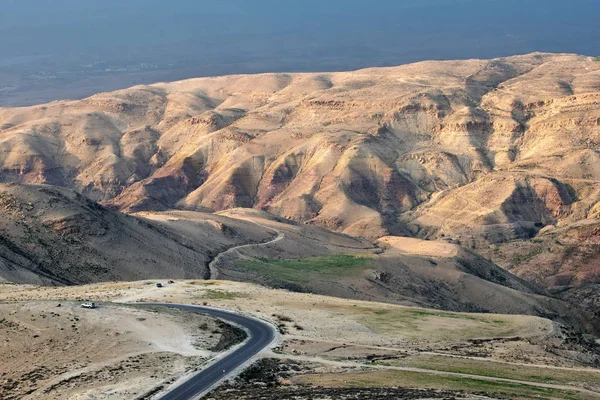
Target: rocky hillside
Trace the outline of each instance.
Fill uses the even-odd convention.
[[[502,59],[432,62],[340,73],[302,74],[271,74],[206,78],[131,88],[78,101],[62,101],[28,108],[0,109],[0,180],[5,182],[46,183],[72,188],[90,198],[127,212],[178,208],[196,210],[222,210],[234,207],[255,207],[297,221],[314,223],[340,232],[373,239],[390,234],[432,238],[451,238],[492,258],[506,268],[528,277],[537,274],[538,265],[519,267],[520,260],[511,253],[496,255],[493,247],[555,232],[565,226],[596,218],[600,210],[600,63],[586,56],[533,54]],[[600,280],[600,269],[594,264],[583,273],[566,271],[568,257],[554,257],[554,267],[534,281],[544,285],[577,285]]]
[[[125,215],[102,206],[71,190],[44,185],[1,184],[0,189],[0,281],[43,284],[75,284],[104,281],[113,281],[158,278],[201,278],[208,274],[207,264],[217,251],[241,243],[266,240],[270,235],[256,230],[254,226],[236,221],[219,221],[219,217],[197,222],[196,235],[186,235],[185,230],[172,229],[163,223]]]

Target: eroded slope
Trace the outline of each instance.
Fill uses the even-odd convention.
[[[491,244],[529,238],[542,229],[597,217],[599,194],[598,146],[600,131],[600,64],[587,56],[533,54],[499,59],[432,62],[340,73],[304,74],[271,74],[206,78],[146,86],[93,96],[81,101],[62,101],[34,107],[0,110],[0,180],[55,184],[73,188],[93,199],[108,203],[126,211],[154,211],[174,208],[222,210],[237,207],[255,207],[297,221],[312,222],[337,231],[373,239],[389,234],[412,235],[428,238],[452,237],[481,252]],[[581,279],[580,273],[564,280],[570,285],[596,281],[600,272],[595,267]],[[567,264],[556,258],[560,277]],[[503,263],[507,269],[516,265]]]

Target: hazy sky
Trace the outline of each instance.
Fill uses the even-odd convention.
[[[271,60],[281,68],[288,64],[280,60],[290,58],[289,66],[299,70],[341,69],[348,67],[392,64],[424,59],[488,57],[535,51],[574,52],[592,55],[600,54],[600,0],[293,0],[0,0],[0,63],[36,55],[65,57],[66,62],[98,60],[176,60],[204,56],[214,64],[222,63],[241,72],[251,68],[252,59]]]

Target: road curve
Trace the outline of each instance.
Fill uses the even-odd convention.
[[[260,320],[221,310],[198,306],[158,303],[144,303],[145,305],[160,306],[179,309],[187,311],[208,314],[224,321],[244,327],[249,335],[241,347],[212,363],[183,383],[161,396],[160,400],[189,400],[198,398],[231,373],[273,342],[276,333],[273,326]]]
[[[218,270],[216,266],[222,257],[230,253],[236,252],[241,249],[246,248],[264,247],[272,244],[282,240],[285,238],[285,234],[280,231],[270,227],[266,226],[255,221],[248,221],[266,229],[275,231],[277,233],[277,237],[273,239],[266,242],[258,243],[250,243],[242,245],[232,247],[218,254],[213,260],[209,262],[208,268],[209,270],[210,280],[218,280]]]

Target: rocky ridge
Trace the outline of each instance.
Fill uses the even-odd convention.
[[[524,241],[597,217],[600,201],[598,146],[600,142],[600,63],[584,56],[539,53],[491,60],[440,61],[339,73],[246,75],[199,79],[137,87],[93,96],[81,101],[61,101],[33,107],[0,109],[0,181],[51,184],[72,188],[90,198],[126,212],[169,209],[222,210],[237,207],[257,208],[297,221],[316,224],[347,234],[372,239],[387,235],[406,235],[431,239],[450,238],[487,256],[491,247]],[[534,282],[546,286],[573,286],[599,280],[599,268],[589,268],[584,274],[567,272],[563,258],[552,258],[557,267]],[[490,259],[528,278],[536,272],[508,257],[491,252]]]

